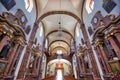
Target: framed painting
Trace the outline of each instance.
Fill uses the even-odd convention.
[[[109,13],[113,10],[116,5],[116,3],[112,0],[104,0],[103,4],[103,8]]]
[[[13,0],[1,0],[1,2],[3,5],[8,11],[16,5],[16,2]]]

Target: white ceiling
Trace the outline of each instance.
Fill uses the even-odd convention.
[[[38,13],[38,18],[44,14],[48,12],[55,11],[65,11],[70,12],[74,14],[80,18],[81,14],[81,12],[82,4],[84,0],[35,0],[37,1]],[[77,20],[71,16],[64,14],[56,14],[52,15],[49,15],[45,17],[42,21],[44,25],[45,32],[45,36],[49,33],[55,30],[59,30],[60,29],[66,31],[72,35],[74,37],[75,32],[74,32],[77,22]],[[66,33],[62,32],[61,33],[59,32],[55,32],[53,33],[48,36],[47,36],[50,44],[52,41],[59,40],[63,40],[69,43],[69,44],[72,42],[70,42],[72,38],[71,36]],[[49,46],[52,48],[56,45],[57,47],[58,45],[56,44],[60,44],[60,41],[56,42],[55,41],[54,45]],[[64,44],[61,46],[67,49],[69,50],[70,49],[69,46],[67,46],[69,48],[66,48],[66,46],[65,47],[66,44]]]

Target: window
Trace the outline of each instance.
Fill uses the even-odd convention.
[[[46,39],[45,42],[45,48],[48,48],[48,39]]]
[[[42,37],[43,33],[43,27],[41,25],[40,30],[40,37]]]
[[[63,80],[62,74],[62,70],[58,69],[57,71],[57,75],[55,80]]]
[[[91,27],[88,27],[88,30],[90,37],[93,33],[93,31]]]
[[[26,29],[25,30],[26,34],[30,34],[29,33],[31,29],[31,26],[28,25]]]
[[[34,39],[34,44],[38,43],[37,42],[37,38]]]
[[[76,27],[76,36],[79,37],[79,27]]]
[[[91,13],[94,7],[94,0],[86,0],[86,6],[85,7],[89,15]]]
[[[28,12],[31,12],[33,8],[33,0],[24,0],[25,4],[25,8],[26,8]]]
[[[81,40],[82,45],[84,45],[84,39],[82,37]]]
[[[57,54],[62,54],[62,50],[57,50]]]

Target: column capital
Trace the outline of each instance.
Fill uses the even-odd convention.
[[[7,39],[10,40],[11,40],[13,36],[12,35],[10,32],[4,31],[0,29],[0,32],[9,38]]]
[[[105,38],[107,40],[111,39],[109,38],[112,37],[110,33],[106,35]]]
[[[23,46],[25,44],[25,40],[20,36],[16,36],[14,39],[14,41],[16,44],[20,44],[20,46]]]
[[[103,42],[101,41],[99,41],[95,43],[95,47],[96,47],[103,44]]]

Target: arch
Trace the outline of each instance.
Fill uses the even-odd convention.
[[[36,24],[39,24],[42,20],[44,18],[50,15],[59,14],[63,14],[71,16],[77,20],[80,25],[82,25],[82,21],[81,20],[78,16],[71,12],[65,11],[51,11],[47,12],[40,16],[36,22]],[[75,41],[73,37],[72,37],[74,41]],[[44,40],[45,42],[46,37]],[[69,33],[69,32],[68,31],[68,33]]]
[[[44,40],[51,34],[55,32],[58,32],[60,30],[54,30],[50,32],[46,35],[46,36]],[[68,33],[66,34],[70,35],[73,39],[74,41],[74,37],[72,35],[72,34],[65,30],[61,30],[61,32]]]
[[[74,18],[81,24],[81,22],[80,18],[73,13],[72,12],[64,11],[50,11],[46,13],[45,13],[41,16],[39,17],[36,23],[39,24],[40,21],[44,18],[50,15],[59,14],[65,14],[73,17]]]
[[[58,46],[54,48],[51,50],[51,54],[55,49],[59,48],[61,48],[64,49],[67,53],[67,51],[64,47],[60,46]]]
[[[59,62],[59,59],[52,59],[54,60],[50,60],[47,64],[47,66],[52,63],[55,63],[56,61]],[[61,61],[69,64],[70,65],[72,65],[71,62],[65,59],[60,59]]]
[[[60,41],[66,43],[70,48],[70,44],[63,40],[54,40],[56,41],[52,41],[49,45],[48,47],[49,47],[55,42]]]

